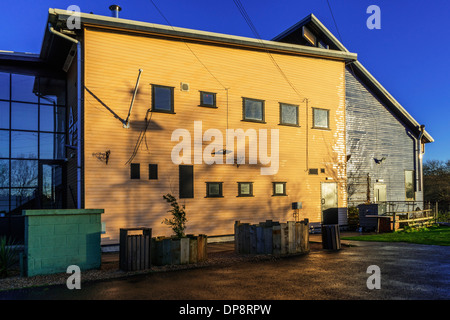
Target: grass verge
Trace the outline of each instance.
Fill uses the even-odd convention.
[[[433,226],[428,228],[410,229],[404,230],[391,233],[387,233],[370,235],[366,235],[347,237],[340,237],[344,240],[369,241],[390,242],[403,242],[420,244],[433,245],[450,246],[450,227],[444,226]]]

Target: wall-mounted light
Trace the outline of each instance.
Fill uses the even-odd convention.
[[[333,178],[331,177],[327,177],[324,179],[329,180],[333,180]]]

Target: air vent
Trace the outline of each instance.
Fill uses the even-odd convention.
[[[189,85],[190,84],[181,82],[180,86],[180,90],[183,91],[189,91]]]

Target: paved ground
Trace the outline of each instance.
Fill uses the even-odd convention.
[[[409,299],[432,300],[450,300],[450,251],[448,247],[419,245],[400,243],[395,244],[389,243],[356,242],[357,246],[344,246],[342,250],[333,252],[315,248],[307,255],[271,260],[205,268],[142,275],[121,279],[85,283],[80,290],[70,290],[63,286],[56,286],[0,292],[0,299],[38,299],[42,300],[51,299],[114,300],[144,299],[185,300],[304,300],[326,300],[331,299],[360,300]],[[372,275],[367,272],[367,268],[373,264],[380,268],[381,289],[367,289],[367,278]],[[217,244],[209,246],[211,250],[232,250],[232,244]],[[311,235],[311,241],[319,240],[320,235]]]

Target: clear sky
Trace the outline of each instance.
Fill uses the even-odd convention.
[[[426,130],[434,137],[435,142],[427,145],[424,159],[446,160],[450,158],[450,60],[450,0],[328,0],[331,7],[339,32],[338,34],[327,0],[240,0],[261,37],[268,41],[312,12],[352,52],[357,53],[359,60],[412,116],[421,124],[426,124]],[[118,3],[122,8],[120,18],[163,24],[167,24],[153,5],[151,0],[16,0],[12,1],[4,0],[0,14],[0,50],[40,53],[49,8],[65,9],[70,5],[77,5],[84,12],[110,16],[109,5]],[[182,27],[242,36],[255,37],[241,15],[233,0],[153,0],[172,25]],[[366,22],[370,15],[366,11],[370,5],[377,5],[381,10],[381,29],[367,29]]]

